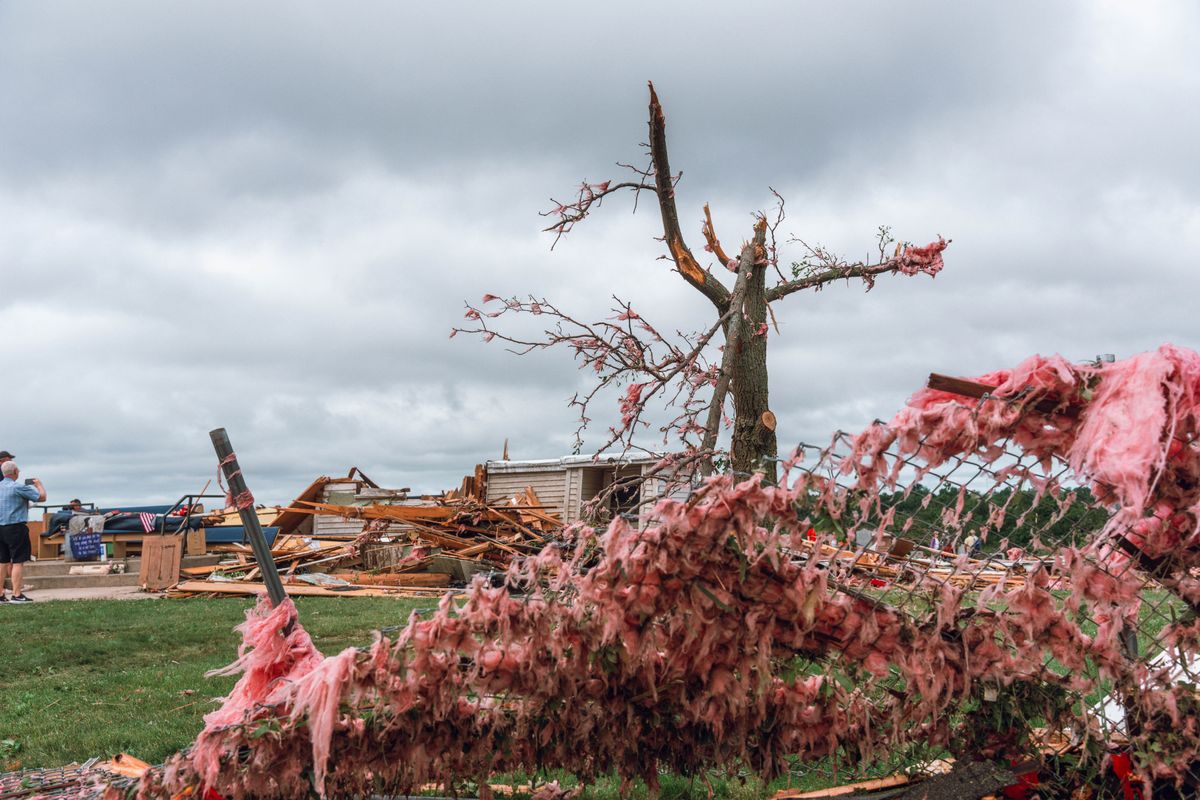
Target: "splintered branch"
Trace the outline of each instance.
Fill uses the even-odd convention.
[[[721,263],[731,270],[736,270],[736,264],[731,263],[731,259],[725,253],[715,232],[709,205],[707,203],[703,206],[705,220],[702,227],[702,233],[706,241],[706,245],[705,249],[713,253]]]
[[[707,270],[701,268],[683,239],[674,197],[674,182],[672,181],[666,139],[666,126],[664,113],[652,83],[649,83],[650,109],[649,119],[651,152],[654,165],[654,172],[665,240],[677,268],[686,281],[703,294],[723,313],[729,304],[730,291]]]

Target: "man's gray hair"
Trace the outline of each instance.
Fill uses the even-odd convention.
[[[16,463],[12,461],[7,461],[0,465],[0,473],[2,473],[3,477],[13,477],[17,475],[19,471],[19,469]]]

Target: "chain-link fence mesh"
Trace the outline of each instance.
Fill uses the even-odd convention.
[[[802,446],[783,477],[803,486],[797,501],[809,526],[809,546],[792,554],[800,562],[820,564],[835,590],[902,618],[916,630],[936,624],[937,615],[955,614],[957,623],[942,626],[948,636],[966,630],[979,616],[1040,617],[1045,624],[1070,626],[1045,634],[1034,648],[1010,636],[1021,624],[987,628],[992,644],[1017,654],[1004,672],[981,671],[983,685],[944,711],[955,734],[933,748],[919,738],[875,758],[792,766],[798,779],[818,771],[849,780],[896,770],[941,772],[966,760],[991,759],[1010,766],[1044,797],[1124,797],[1153,785],[1157,796],[1194,796],[1200,783],[1200,763],[1195,763],[1197,680],[1194,591],[1197,570],[1185,553],[1149,555],[1138,546],[1137,523],[1121,517],[1118,504],[1098,500],[1085,477],[1075,474],[1060,456],[1032,455],[1010,437],[975,450],[930,459],[926,440],[893,442],[863,458],[858,437],[838,433],[828,447]],[[894,665],[876,675],[849,669],[836,657],[819,667],[830,678],[857,681],[860,690],[882,706],[913,690]],[[972,414],[1002,399],[962,400]],[[1195,519],[1185,514],[1179,528],[1194,531]],[[1009,401],[1018,428],[1025,410]],[[1176,432],[1182,447],[1192,449],[1191,435]]]

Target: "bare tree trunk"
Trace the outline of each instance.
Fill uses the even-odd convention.
[[[777,448],[774,417],[769,408],[769,387],[767,365],[767,339],[766,332],[767,306],[765,292],[766,265],[764,259],[755,265],[747,282],[743,308],[745,318],[742,323],[742,335],[738,338],[731,377],[731,392],[735,411],[731,451],[732,466],[735,472],[746,474],[761,470],[769,481],[775,481]],[[761,247],[764,223],[756,227],[756,245]]]
[[[721,319],[725,340],[719,374],[709,406],[701,449],[706,455],[700,469],[701,476],[707,477],[713,473],[715,468],[713,456],[717,445],[723,421],[725,401],[729,390],[746,324],[743,309],[746,290],[754,269],[754,243],[747,243],[740,253],[738,275],[730,300],[729,308]]]

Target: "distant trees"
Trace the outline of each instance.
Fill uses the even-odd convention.
[[[1109,518],[1110,512],[1098,506],[1090,490],[1082,487],[1063,491],[1074,496],[1067,502],[1046,492],[1039,500],[1034,489],[1005,487],[989,492],[968,490],[964,493],[961,529],[963,538],[969,533],[981,533],[996,509],[1004,509],[1002,521],[989,527],[982,548],[984,552],[994,551],[1006,540],[1009,547],[1031,548],[1037,536],[1048,547],[1084,543],[1093,539]],[[948,509],[954,509],[959,500],[959,487],[947,484],[932,490],[918,483],[906,497],[903,492],[879,495],[882,510],[895,508],[895,521],[891,530],[898,532],[905,521],[911,518],[915,520],[908,533],[900,534],[926,544],[932,533],[938,533],[943,545],[950,543],[948,529],[943,519]]]

